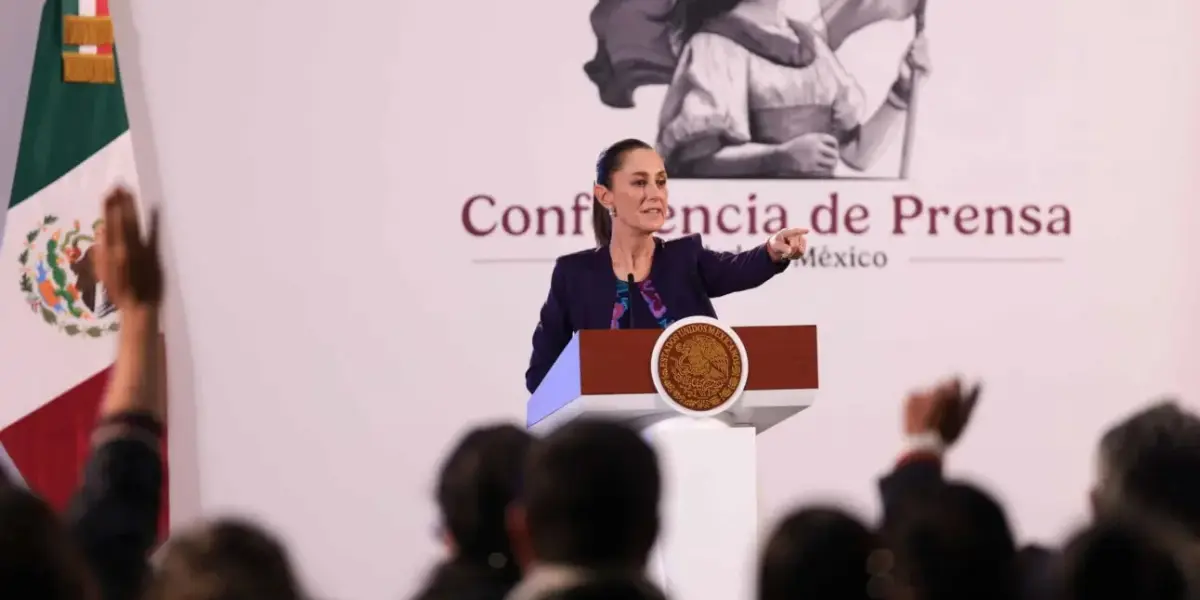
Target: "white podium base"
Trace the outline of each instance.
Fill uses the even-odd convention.
[[[749,600],[755,596],[755,561],[758,550],[757,536],[756,431],[751,427],[732,427],[722,420],[680,416],[657,421],[643,428],[643,433],[658,451],[663,476],[662,529],[649,568],[649,575],[674,600]]]

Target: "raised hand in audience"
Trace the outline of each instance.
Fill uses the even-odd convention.
[[[927,444],[930,450],[952,445],[960,438],[968,423],[980,396],[981,386],[977,384],[965,390],[960,379],[954,378],[943,382],[932,388],[915,392],[906,399],[904,411],[904,432],[916,445]],[[924,442],[919,438],[929,438]]]
[[[120,312],[120,330],[116,357],[99,411],[92,449],[81,483],[68,509],[67,522],[94,575],[101,600],[135,600],[140,598],[147,573],[146,557],[155,543],[164,479],[160,448],[163,442],[165,407],[163,348],[159,328],[159,309],[163,294],[163,269],[159,258],[157,218],[151,217],[148,235],[143,235],[133,194],[120,187],[104,198],[104,223],[94,247],[97,274],[110,300]]]
[[[95,251],[97,273],[110,299],[121,311],[160,306],[163,292],[163,271],[159,253],[158,211],[151,211],[147,236],[143,236],[136,202],[131,192],[123,187],[116,187],[104,200],[104,224],[99,228]]]
[[[945,450],[958,441],[970,420],[980,394],[980,386],[976,385],[966,389],[958,378],[953,378],[931,387],[911,393],[904,402],[903,415],[903,431],[905,435],[905,444],[895,468],[878,482],[884,508],[885,522],[891,521],[908,505],[920,505],[927,496],[943,484],[942,457]]]
[[[113,369],[108,392],[101,406],[101,419],[118,413],[133,412],[144,414],[159,422],[163,419],[165,409],[161,343],[159,333],[159,310],[163,294],[163,270],[159,252],[159,232],[157,212],[152,212],[149,221],[148,233],[144,235],[139,221],[137,204],[131,192],[118,186],[104,200],[104,225],[99,228],[95,249],[96,270],[107,295],[120,312],[121,328],[117,359]]]

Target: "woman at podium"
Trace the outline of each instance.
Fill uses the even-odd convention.
[[[655,235],[666,223],[668,204],[667,174],[662,159],[648,143],[628,138],[610,146],[597,160],[592,222],[598,247],[558,257],[554,266],[549,292],[532,339],[532,353],[526,375],[527,389],[533,393],[576,331],[587,329],[663,328],[678,319],[699,315],[717,317],[710,299],[757,287],[781,272],[805,251],[807,229],[792,228],[773,233],[764,245],[739,253],[708,251],[697,234],[665,242]]]

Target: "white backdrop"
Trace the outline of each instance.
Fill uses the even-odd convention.
[[[529,338],[547,287],[552,257],[589,246],[585,212],[583,233],[472,236],[463,225],[464,202],[488,193],[499,205],[470,212],[474,224],[488,226],[506,206],[570,208],[576,194],[588,190],[596,154],[610,142],[631,135],[653,140],[662,86],[641,88],[634,110],[606,109],[581,68],[595,50],[587,2],[540,3],[537,7],[475,0],[418,3],[369,0],[316,3],[133,0],[114,4],[138,157],[147,190],[165,201],[174,284],[170,317],[174,518],[241,510],[283,530],[318,592],[348,598],[390,598],[411,590],[435,553],[431,480],[438,457],[461,429],[480,420],[522,417]],[[733,324],[814,323],[820,327],[821,393],[816,407],[760,439],[760,484],[765,518],[805,499],[841,499],[871,515],[876,509],[875,480],[897,451],[900,400],[910,387],[955,370],[986,381],[985,398],[952,468],[983,479],[1003,496],[1023,538],[1053,540],[1084,516],[1094,440],[1105,425],[1162,392],[1196,395],[1200,292],[1193,264],[1197,191],[1200,8],[1187,1],[1020,0],[985,2],[928,1],[934,71],[922,90],[912,181],[675,181],[671,201],[680,206],[777,205],[799,226],[830,192],[871,210],[869,233],[815,236],[816,247],[886,253],[887,268],[797,267],[759,290],[718,301],[720,315]],[[1068,206],[1070,235],[959,235],[944,224],[935,236],[914,220],[903,235],[892,234],[891,195],[912,193],[938,206]],[[838,54],[874,105],[880,102],[911,33],[911,23],[883,23],[855,35]],[[708,244],[723,249],[762,241],[743,224],[740,233],[706,230]],[[899,143],[870,174],[896,174]]]

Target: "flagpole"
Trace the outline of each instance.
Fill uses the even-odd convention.
[[[900,178],[906,181],[909,177],[912,152],[915,134],[915,125],[921,79],[921,73],[914,68],[912,76],[911,88],[904,128],[900,173]],[[925,28],[925,0],[921,0],[914,12],[915,35],[914,40],[922,35]]]

